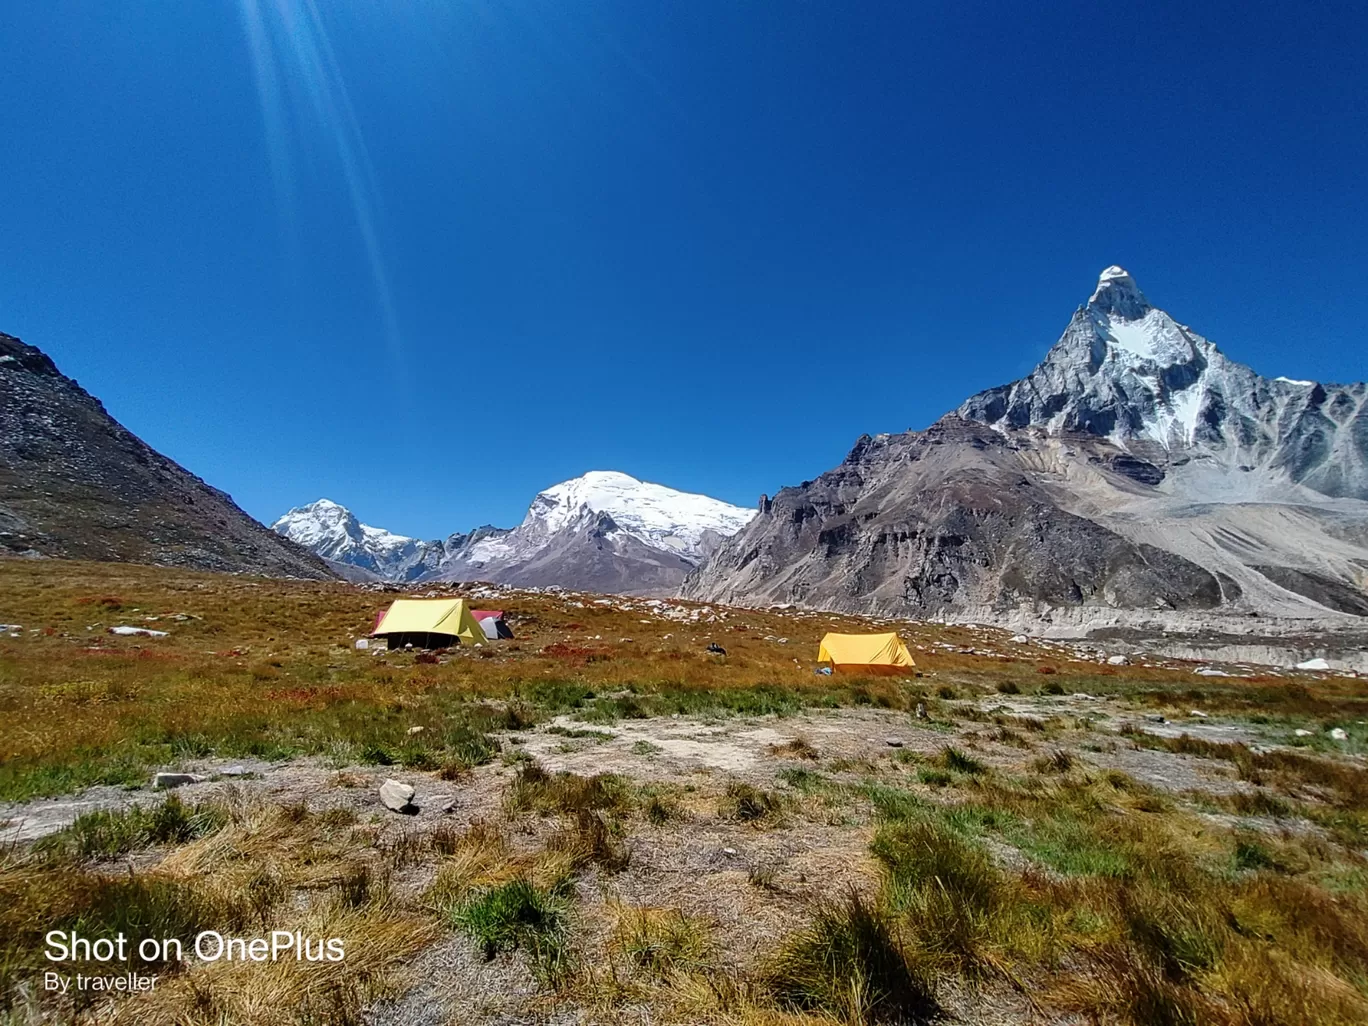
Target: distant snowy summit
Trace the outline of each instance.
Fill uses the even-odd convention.
[[[363,524],[346,508],[325,498],[290,511],[273,525],[274,529],[325,558],[346,575],[397,581],[450,580],[486,580],[530,586],[559,586],[577,589],[649,594],[673,592],[687,574],[728,537],[744,527],[756,512],[706,496],[680,491],[614,471],[593,471],[545,489],[534,498],[522,523],[512,529],[484,527],[440,541],[422,541]]]
[[[418,579],[430,572],[440,560],[441,542],[425,542],[361,523],[349,509],[329,499],[322,498],[304,506],[293,508],[271,525],[274,531],[307,548],[330,563],[343,576],[401,581]],[[359,570],[360,574],[348,572],[349,568]],[[434,558],[433,545],[438,555]]]

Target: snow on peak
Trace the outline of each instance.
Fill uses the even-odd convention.
[[[705,531],[728,536],[742,529],[756,511],[735,506],[705,495],[683,492],[615,471],[593,471],[543,490],[533,501],[522,529],[551,534],[582,521],[586,512],[608,514],[621,530],[657,547],[695,558],[702,554]]]
[[[311,503],[293,508],[271,525],[273,530],[329,559],[352,562],[351,556],[361,553],[377,556],[413,545],[414,539],[360,523],[348,508],[324,497]]]
[[[1112,265],[1105,269],[1099,277],[1098,284],[1088,303],[1089,309],[1099,312],[1104,312],[1126,320],[1135,320],[1144,317],[1152,308],[1131,275],[1120,266]]]

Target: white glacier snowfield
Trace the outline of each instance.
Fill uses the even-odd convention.
[[[540,518],[548,531],[559,531],[576,518],[582,508],[609,514],[621,529],[649,543],[690,556],[700,556],[704,533],[710,531],[729,536],[744,527],[755,514],[756,509],[738,507],[705,495],[682,492],[662,485],[642,481],[618,471],[592,471],[582,476],[544,490],[535,499],[524,523]]]
[[[511,530],[490,530],[479,536],[455,534],[442,541],[422,541],[361,523],[346,507],[325,498],[291,510],[272,525],[275,530],[334,562],[354,566],[390,580],[445,579],[486,570],[490,572],[532,560],[554,548],[558,540],[583,529],[605,514],[613,521],[613,535],[625,535],[660,553],[669,554],[691,565],[702,561],[716,542],[739,531],[755,514],[755,509],[739,507],[705,495],[684,492],[615,471],[593,471],[543,490],[535,497],[521,525]]]

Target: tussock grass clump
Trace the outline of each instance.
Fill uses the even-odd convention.
[[[773,792],[760,789],[743,782],[735,781],[729,784],[724,795],[719,801],[719,813],[726,818],[753,824],[776,820],[782,815],[786,804],[783,797]]]
[[[172,795],[159,804],[149,807],[134,806],[124,810],[100,810],[80,815],[70,825],[41,839],[35,847],[37,851],[52,856],[64,856],[86,859],[113,859],[144,848],[185,843],[219,829],[228,821],[228,813],[222,806],[214,804],[185,805],[178,796]]]
[[[967,976],[979,976],[994,960],[988,949],[995,917],[1005,900],[1003,878],[984,851],[933,819],[885,825],[877,834],[870,848],[888,870],[887,903],[901,915],[921,960],[940,971],[951,970]]]
[[[1073,769],[1075,761],[1070,753],[1061,749],[1057,749],[1045,756],[1039,757],[1032,761],[1031,767],[1036,773],[1065,775]]]
[[[634,970],[656,980],[667,980],[680,974],[692,974],[714,969],[716,965],[717,948],[707,924],[700,919],[686,915],[676,908],[658,908],[620,905],[615,908],[617,921],[608,943],[608,951],[624,956]]]
[[[506,806],[510,812],[535,812],[543,814],[571,814],[604,810],[626,811],[631,805],[630,791],[622,779],[608,773],[586,778],[572,773],[549,773],[537,763],[525,763],[519,769],[508,791]]]
[[[817,761],[820,757],[820,753],[814,745],[802,736],[796,736],[788,741],[768,747],[770,754],[778,757]]]
[[[789,1010],[824,1015],[848,1024],[908,1024],[929,1022],[940,1013],[931,984],[917,965],[909,960],[899,942],[895,924],[888,915],[853,889],[840,901],[819,905],[813,922],[805,932],[787,942],[762,973],[762,986],[776,1004]]]
[[[575,869],[595,863],[606,873],[618,873],[627,868],[631,859],[631,850],[620,835],[620,830],[599,811],[581,810],[572,817],[567,817],[569,822],[550,838],[547,845],[548,849],[565,853]]]
[[[987,772],[987,767],[980,761],[964,753],[952,746],[946,746],[940,751],[937,761],[941,767],[948,771],[972,775],[980,775]]]
[[[527,953],[534,972],[543,983],[555,986],[565,979],[570,969],[568,936],[569,902],[565,887],[550,889],[539,887],[527,879],[519,877],[497,886],[479,890],[448,912],[450,923],[473,939],[488,961],[502,953],[521,949]]]

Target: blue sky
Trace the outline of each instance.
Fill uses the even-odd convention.
[[[43,348],[130,428],[265,520],[322,494],[351,506],[368,522],[429,538],[482,523],[514,524],[536,490],[589,469],[615,469],[743,504],[836,465],[861,433],[923,427],[972,392],[1025,374],[1055,339],[1106,264],[1125,265],[1154,301],[1263,373],[1344,381],[1368,378],[1364,327],[1368,298],[1368,86],[1362,54],[1368,19],[1363,4],[1110,4],[455,0],[162,0],[139,5],[60,1],[0,7],[0,132],[6,144],[0,191],[0,328]]]

